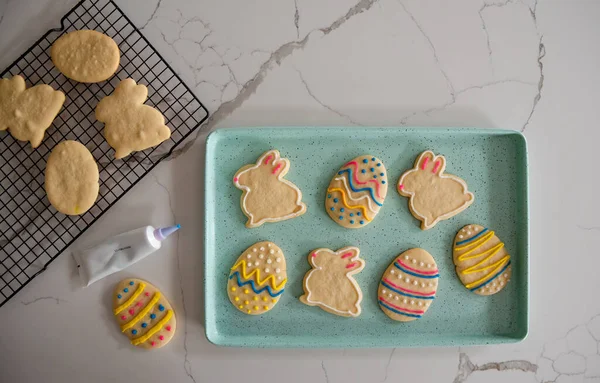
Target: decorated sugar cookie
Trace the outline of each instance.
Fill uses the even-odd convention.
[[[280,157],[279,150],[270,150],[259,157],[256,163],[247,165],[238,170],[233,179],[234,185],[243,192],[241,198],[241,209],[248,219],[245,226],[252,228],[260,226],[266,222],[277,222],[297,217],[306,212],[306,206],[302,201],[302,193],[296,185],[283,178],[287,173],[290,167],[290,163],[288,159]]]
[[[439,272],[434,258],[425,250],[418,248],[413,248],[399,255],[385,271],[379,285],[378,292],[378,300],[380,307],[387,316],[394,320],[404,322],[412,321],[421,318],[430,307],[435,297],[438,286]]]
[[[436,225],[439,221],[449,219],[469,207],[474,202],[474,195],[467,190],[467,185],[464,180],[456,176],[444,173],[446,165],[445,157],[441,155],[436,155],[431,151],[425,151],[415,160],[414,168],[403,173],[398,183],[398,191],[402,196],[409,197],[409,208],[414,217],[421,221],[421,229],[426,230]]]
[[[479,295],[492,295],[503,289],[510,279],[512,270],[510,257],[502,241],[496,236],[494,231],[479,225],[473,224],[464,227],[458,231],[453,244],[453,258],[457,275],[465,287]]]
[[[360,228],[369,224],[374,218],[382,207],[387,193],[388,185],[387,171],[381,160],[371,155],[363,155],[348,162],[336,173],[328,187],[325,202],[326,211],[333,220],[340,225],[347,228]]]
[[[231,302],[239,311],[251,315],[259,315],[271,310],[278,302],[283,293],[287,278],[285,257],[281,249],[274,242],[264,241],[255,244],[244,251],[237,259],[230,271],[227,286],[228,295]]]
[[[334,251],[322,248],[309,252],[308,261],[312,268],[305,276],[303,284],[304,292],[300,299],[303,303],[312,306],[317,306],[330,313],[341,316],[350,317],[357,317],[361,312],[362,291],[353,276],[363,270],[365,266],[365,261],[359,258],[359,249],[355,247],[347,247]]]
[[[160,348],[167,344],[173,337],[176,327],[176,320],[174,311],[168,301],[154,285],[140,279],[130,278],[122,281],[116,286],[113,297],[113,312],[122,332],[130,339],[133,345],[147,349]]]

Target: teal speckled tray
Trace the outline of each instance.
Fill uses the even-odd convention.
[[[528,331],[528,243],[528,190],[526,141],[520,133],[512,131],[468,129],[388,128],[304,128],[243,128],[217,130],[208,137],[206,150],[205,241],[205,327],[208,340],[217,345],[261,347],[378,347],[449,346],[514,342],[524,339]],[[391,186],[383,207],[371,225],[355,230],[346,229],[333,222],[324,209],[326,189],[333,175],[346,161],[363,154],[371,154],[383,160],[394,187],[401,174],[412,166],[416,156],[427,148],[446,156],[447,162],[446,172],[462,177],[475,195],[475,202],[467,210],[423,232],[409,211],[407,201]],[[252,229],[245,228],[246,219],[240,208],[240,192],[232,183],[233,174],[243,165],[253,163],[263,152],[276,147],[292,164],[286,177],[301,189],[308,211],[301,217]],[[297,298],[303,294],[302,280],[308,270],[307,255],[310,250],[321,247],[336,249],[350,245],[358,246],[367,267],[354,277],[363,290],[362,314],[357,318],[337,317],[318,308],[304,305]],[[377,302],[377,287],[384,270],[398,254],[412,247],[423,247],[435,257],[440,273],[440,283],[435,301],[423,318],[409,323],[392,322],[379,308]],[[230,304],[226,289],[229,269],[244,250],[260,240],[274,241],[283,250],[287,263],[288,281],[284,294],[273,310],[261,316],[245,315]],[[468,223],[479,223],[494,230],[512,256],[513,275],[508,287],[491,297],[482,297],[468,291],[456,276],[452,260],[452,242],[457,230]]]

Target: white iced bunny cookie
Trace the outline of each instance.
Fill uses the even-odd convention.
[[[466,182],[459,177],[449,174],[444,174],[446,163],[445,157],[441,155],[436,155],[431,151],[425,151],[416,160],[413,168],[403,173],[398,183],[398,191],[402,196],[409,197],[409,208],[414,217],[421,221],[421,229],[426,230],[436,225],[439,221],[448,219],[461,212],[474,202],[474,194],[468,191]]]
[[[361,311],[362,291],[353,276],[363,270],[366,262],[358,257],[360,252],[357,247],[346,247],[335,251],[324,248],[311,251],[308,257],[308,261],[312,268],[304,277],[303,287],[305,293],[300,297],[300,301],[310,306],[317,306],[326,311],[333,314],[346,317],[356,317],[360,315]]]
[[[241,198],[241,209],[248,219],[245,225],[249,228],[259,227],[266,222],[277,222],[297,217],[306,212],[306,205],[301,201],[302,193],[296,185],[283,178],[289,170],[290,164],[288,159],[280,157],[279,150],[270,150],[259,157],[255,164],[246,165],[238,170],[233,179],[235,187],[243,191]]]

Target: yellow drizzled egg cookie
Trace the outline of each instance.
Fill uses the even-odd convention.
[[[412,321],[421,318],[429,308],[435,297],[438,286],[439,274],[435,260],[426,250],[418,248],[413,248],[397,256],[384,273],[378,288],[378,300],[380,307],[387,316],[394,320],[404,322]]]
[[[479,295],[492,295],[503,289],[511,278],[511,260],[503,242],[496,236],[495,232],[476,224],[470,224],[458,231],[453,244],[453,258],[457,275],[465,287]]]
[[[131,278],[121,281],[115,288],[113,299],[113,311],[122,332],[131,339],[133,345],[148,349],[159,348],[168,343],[175,333],[176,323],[175,313],[170,304],[157,288],[148,282],[138,279]]]
[[[287,281],[286,262],[283,252],[275,243],[264,241],[255,244],[244,251],[236,261],[230,271],[227,287],[228,295],[231,302],[238,310],[251,315],[260,315],[272,309],[280,299]]]
[[[328,214],[336,223],[347,228],[360,228],[369,224],[374,218],[382,207],[387,193],[388,185],[387,171],[381,160],[371,155],[364,155],[355,158],[343,165],[341,169],[335,174],[328,187],[325,202],[325,207]]]

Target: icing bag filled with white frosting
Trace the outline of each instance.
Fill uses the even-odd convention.
[[[115,236],[87,249],[74,251],[73,256],[78,266],[79,274],[84,285],[87,286],[109,275],[126,268],[144,258],[155,251],[161,248],[161,242],[180,228],[180,224],[163,228],[155,228],[151,226],[147,226],[140,228]]]

